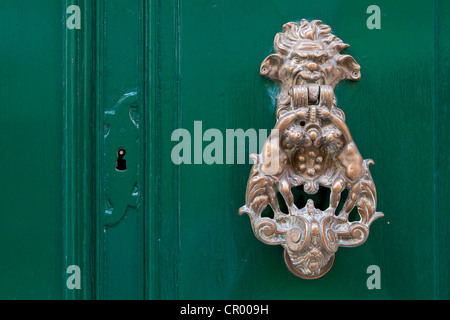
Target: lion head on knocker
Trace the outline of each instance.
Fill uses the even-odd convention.
[[[331,33],[331,28],[318,20],[308,21],[304,19],[299,23],[289,22],[283,26],[283,32],[278,33],[275,37],[274,44],[275,53],[268,56],[261,65],[260,72],[264,77],[281,83],[281,92],[279,98],[279,108],[277,118],[283,111],[290,100],[289,90],[295,86],[312,84],[329,86],[333,89],[342,80],[351,80],[358,81],[361,77],[360,66],[351,55],[339,53],[350,46]]]

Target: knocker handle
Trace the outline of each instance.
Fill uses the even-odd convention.
[[[334,101],[334,89],[330,86],[324,85],[320,86],[316,84],[309,85],[300,85],[294,86],[290,88],[288,93],[291,98],[291,105],[293,109],[307,107],[310,105],[319,105],[325,107],[330,110],[333,105]]]
[[[329,111],[332,108],[335,100],[334,91],[332,87],[331,86],[327,86],[323,85],[325,86],[321,86],[320,91],[320,105],[327,108]]]

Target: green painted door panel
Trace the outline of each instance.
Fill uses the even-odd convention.
[[[0,1],[0,147],[2,154],[0,169],[1,185],[0,200],[2,211],[0,215],[0,299],[55,299],[62,297],[62,217],[61,213],[62,199],[62,171],[61,167],[62,159],[62,37],[61,18],[62,6],[60,1],[12,1]]]
[[[448,96],[450,6],[442,1],[409,2],[380,0],[374,3],[368,1],[228,0],[67,0],[23,1],[1,0],[0,5],[0,149],[3,153],[0,168],[0,299],[449,299],[448,204]],[[371,171],[378,193],[377,209],[386,215],[372,224],[368,242],[357,248],[339,248],[332,269],[322,278],[309,281],[295,277],[285,266],[282,247],[267,246],[255,239],[247,216],[238,216],[238,210],[245,202],[245,192],[250,171],[249,146],[245,145],[245,164],[238,164],[239,146],[226,150],[227,129],[270,131],[275,123],[277,86],[259,75],[260,64],[272,51],[273,38],[286,22],[319,19],[332,27],[333,33],[352,46],[346,50],[361,66],[362,79],[355,83],[343,82],[335,89],[339,107],[346,113],[346,122],[364,158],[375,159]],[[173,163],[174,131],[185,128],[192,138],[191,164]],[[202,141],[203,134],[211,128],[223,135],[222,163],[207,164],[201,153],[213,141]],[[373,3],[381,8],[381,29],[368,30],[366,9]],[[81,8],[81,29],[66,29],[67,7],[74,4]],[[66,286],[68,265],[80,266],[81,290],[71,290]],[[377,264],[381,271],[381,289],[367,289],[368,266]],[[126,170],[117,170],[118,149],[126,149]]]
[[[361,64],[362,78],[358,83],[341,83],[336,90],[338,105],[346,112],[347,123],[363,156],[376,160],[372,172],[378,192],[378,208],[386,217],[373,223],[368,241],[360,247],[350,249],[342,248],[337,252],[333,269],[322,278],[308,282],[295,277],[285,267],[281,247],[271,247],[258,242],[253,235],[248,218],[238,216],[238,210],[243,204],[251,164],[184,164],[172,168],[167,177],[161,179],[161,192],[173,197],[160,202],[163,208],[168,200],[179,204],[175,211],[160,211],[160,220],[172,219],[172,225],[161,230],[168,243],[165,251],[176,250],[177,254],[164,267],[175,266],[175,281],[177,289],[162,297],[189,299],[350,299],[359,298],[410,299],[447,297],[447,254],[437,250],[447,241],[438,233],[448,229],[448,221],[438,208],[446,199],[437,193],[436,172],[438,158],[436,122],[442,108],[433,97],[439,80],[436,76],[436,16],[439,12],[431,1],[419,3],[380,1],[376,3],[382,10],[380,30],[369,30],[366,26],[368,1],[257,1],[174,1],[162,4],[160,33],[162,52],[157,58],[174,62],[161,70],[159,81],[173,85],[159,93],[163,99],[171,97],[170,105],[163,105],[161,114],[171,110],[170,121],[162,121],[162,141],[170,141],[171,131],[179,127],[187,129],[195,141],[194,121],[202,121],[202,133],[211,128],[219,129],[225,138],[226,129],[271,129],[275,122],[275,104],[276,86],[259,76],[259,67],[264,58],[272,52],[273,38],[285,22],[307,19],[319,19],[332,27],[335,34],[351,45],[347,51]],[[381,270],[381,290],[368,290],[366,283],[369,265],[378,265]],[[171,165],[170,150],[176,143],[159,145],[163,168]],[[202,149],[211,143],[204,141]]]

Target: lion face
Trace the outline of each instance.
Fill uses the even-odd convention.
[[[283,87],[288,88],[297,85],[312,84],[327,85],[334,88],[340,81],[346,79],[355,80],[359,80],[361,76],[359,64],[349,55],[341,55],[340,51],[348,47],[342,40],[331,34],[331,28],[318,20],[310,22],[303,20],[299,24],[291,22],[283,26],[284,32],[276,34],[274,45],[276,53],[269,56],[265,59],[261,66],[260,74],[274,81],[282,82]]]
[[[325,84],[326,77],[325,77],[332,64],[330,60],[330,55],[324,50],[323,45],[320,41],[309,42],[300,42],[289,55],[285,58],[284,77],[288,82],[292,80],[291,86],[296,85],[300,85],[310,83],[315,83],[321,85]]]

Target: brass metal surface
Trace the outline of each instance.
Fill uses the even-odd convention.
[[[275,52],[263,61],[260,71],[261,75],[279,83],[281,87],[277,104],[277,121],[260,154],[251,156],[255,163],[251,171],[246,194],[246,204],[238,211],[249,215],[255,236],[265,244],[280,245],[285,249],[285,260],[288,267],[295,275],[307,279],[319,278],[332,268],[335,254],[339,247],[350,247],[360,245],[366,241],[371,223],[384,214],[376,211],[376,190],[368,167],[375,162],[362,158],[346,124],[344,112],[338,108],[334,93],[335,86],[342,80],[360,80],[360,65],[348,54],[340,52],[350,46],[331,33],[331,28],[318,20],[311,21],[303,20],[299,23],[291,22],[284,25],[282,31],[275,36],[274,46]],[[311,195],[318,192],[320,186],[330,189],[329,207],[324,211],[316,208],[313,200],[309,199],[303,208],[296,207],[291,189],[302,186],[304,192]],[[356,207],[360,217],[360,221],[348,221],[349,213]],[[347,188],[348,195],[340,212],[336,212],[341,199],[341,194]],[[282,212],[277,194],[281,194],[289,212]],[[273,218],[261,215],[268,205],[274,212]]]

